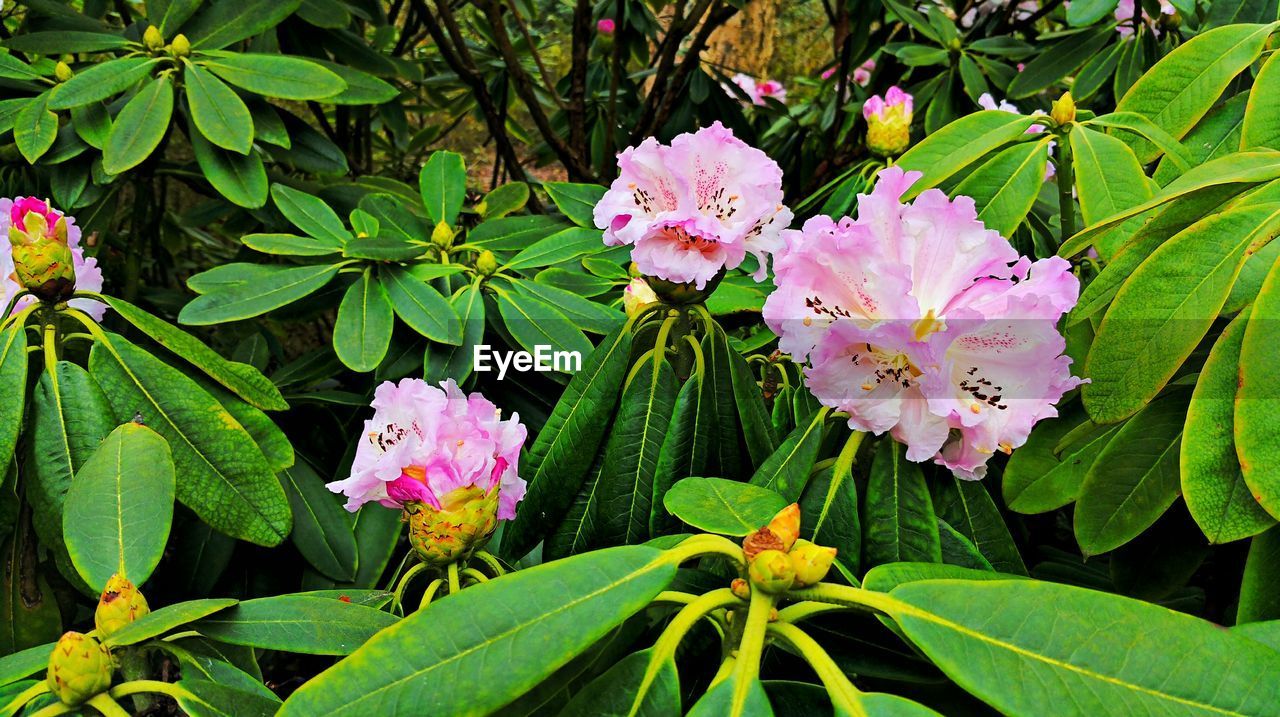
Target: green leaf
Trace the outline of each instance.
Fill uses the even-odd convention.
[[[1020,99],[1028,97],[1048,88],[1069,75],[1073,74],[1091,58],[1101,51],[1114,38],[1114,30],[1108,25],[1065,37],[1043,51],[1028,62],[1023,70],[1015,75],[1008,87],[1007,94],[1010,99]]]
[[[35,546],[17,540],[11,535],[3,544],[0,560],[0,654],[10,654],[24,650],[29,647],[53,641],[62,633],[62,622],[56,596],[35,564],[35,555],[30,553]]]
[[[459,346],[463,340],[462,324],[449,301],[429,284],[411,274],[409,270],[398,267],[389,267],[380,270],[379,277],[396,315],[417,332],[436,342]]]
[[[651,359],[640,363],[624,392],[603,453],[603,465],[596,492],[598,502],[596,514],[590,517],[596,524],[596,540],[604,545],[633,544],[650,539],[649,529],[658,459],[673,413],[678,384],[671,362],[664,359],[656,364]]]
[[[0,334],[0,387],[7,399],[0,406],[0,464],[7,466],[14,455],[23,421],[28,366],[26,328],[15,324]]]
[[[1256,147],[1267,147],[1273,149],[1280,149],[1280,63],[1274,52],[1259,72],[1249,93],[1243,121],[1240,149],[1246,150]]]
[[[389,194],[370,194],[361,199],[359,208],[369,214],[378,221],[380,232],[379,236],[398,240],[405,243],[424,242],[428,240],[432,232],[432,227],[421,218],[407,209],[403,199]],[[419,247],[415,250],[420,254],[423,250]]]
[[[279,477],[289,501],[294,518],[294,528],[291,534],[291,540],[306,560],[318,571],[336,581],[352,581],[356,578],[357,558],[357,546],[349,514],[338,505],[333,494],[326,488],[322,479],[306,461],[299,461],[291,468],[280,473]]]
[[[1107,552],[1128,542],[1154,523],[1176,499],[1179,493],[1179,473],[1178,460],[1181,436],[1187,405],[1186,391],[1153,402],[1121,427],[1102,450],[1090,468],[1081,486],[1074,516],[1074,530],[1081,549],[1088,556]]]
[[[524,248],[508,261],[502,268],[506,271],[514,271],[551,265],[579,258],[585,254],[602,250],[604,246],[600,230],[592,228],[571,227],[546,237]]]
[[[559,717],[664,717],[681,713],[681,698],[679,678],[674,659],[668,658],[661,663],[652,681],[646,684],[645,680],[653,648],[626,656],[580,690],[559,713]],[[643,687],[644,694],[638,694]]]
[[[884,563],[904,561],[941,562],[941,550],[937,522],[928,488],[919,465],[905,460],[903,447],[890,438],[884,437],[878,443],[869,475],[866,500],[863,543],[868,564],[873,567]]]
[[[921,581],[947,580],[982,581],[1005,580],[1017,578],[1020,576],[1005,575],[988,570],[978,570],[944,563],[900,562],[877,566],[866,573],[862,587],[868,590],[887,593],[900,585]]]
[[[496,292],[496,302],[505,326],[515,340],[528,352],[536,354],[539,347],[549,347],[552,352],[569,352],[584,356],[592,351],[592,345],[583,333],[577,328],[554,306],[530,295],[518,296],[507,290],[499,288]],[[571,369],[575,364],[571,361],[566,361],[566,368]]]
[[[276,110],[269,102],[255,96],[251,96],[246,100],[254,125],[255,138],[261,142],[274,145],[287,150],[293,145],[288,131]]]
[[[227,53],[202,62],[211,72],[227,82],[250,92],[267,97],[289,100],[321,100],[338,94],[346,89],[346,82],[332,71],[314,62],[298,57],[248,53]]]
[[[238,600],[227,598],[194,600],[168,605],[155,610],[122,627],[102,642],[110,647],[133,645],[153,637],[162,635],[170,630],[190,623],[237,604]]]
[[[1207,332],[1225,302],[1247,255],[1269,240],[1280,225],[1280,204],[1255,202],[1248,202],[1191,226],[1161,245],[1139,266],[1120,289],[1099,326],[1084,367],[1092,382],[1083,388],[1084,405],[1097,422],[1114,422],[1134,414],[1163,388]]]
[[[0,78],[23,80],[41,80],[49,70],[39,71],[6,51],[0,53]]]
[[[1280,451],[1280,423],[1274,409],[1280,370],[1274,359],[1275,327],[1280,319],[1280,263],[1276,263],[1271,269],[1252,308],[1241,344],[1234,421],[1236,451],[1245,481],[1254,497],[1273,517],[1280,516],[1280,466],[1277,462],[1277,455]]]
[[[271,196],[277,207],[287,219],[306,234],[319,240],[326,245],[335,245],[340,247],[352,238],[338,215],[322,200],[314,196],[281,184],[275,184],[271,190]]]
[[[1181,144],[1188,156],[1189,163],[1192,167],[1237,151],[1241,143],[1243,120],[1249,96],[1242,92],[1210,110],[1182,139]],[[1165,185],[1186,170],[1180,169],[1167,157],[1163,157],[1152,176],[1160,185]]]
[[[389,348],[394,322],[393,310],[386,291],[374,275],[372,268],[367,268],[356,281],[346,291],[339,307],[333,331],[333,346],[340,360],[351,369],[360,372],[373,371],[381,362]]]
[[[1280,599],[1273,588],[1280,577],[1280,530],[1273,528],[1251,539],[1242,580],[1236,618],[1237,624],[1280,619]]]
[[[811,477],[800,500],[802,537],[817,544],[837,548],[836,565],[847,578],[859,574],[862,545],[862,530],[858,507],[858,488],[853,478],[852,463],[847,463],[837,475],[838,464],[834,464],[818,471]]]
[[[196,64],[188,62],[185,64],[184,81],[187,100],[193,122],[202,135],[213,144],[241,155],[248,154],[252,147],[253,139],[253,121],[248,109],[238,95],[216,77]]]
[[[79,574],[92,589],[101,591],[113,575],[119,574],[138,584],[145,583],[162,556],[172,523],[175,483],[174,464],[164,437],[139,423],[125,423],[114,430],[77,472],[66,497],[64,508],[63,535],[69,555]]]
[[[509,282],[520,293],[555,307],[576,326],[584,331],[596,334],[607,334],[625,322],[625,314],[615,308],[611,308],[573,293],[548,285],[520,279],[513,279]]]
[[[738,481],[712,477],[690,477],[679,481],[668,491],[663,501],[665,508],[686,524],[703,531],[731,536],[745,536],[755,532],[767,524],[780,511],[788,505],[787,500],[774,491]]]
[[[261,280],[222,287],[198,297],[184,307],[179,315],[179,322],[190,325],[208,325],[251,318],[292,303],[315,292],[327,284],[335,276],[342,264],[301,266],[264,266],[254,270],[255,279]]]
[[[529,215],[497,218],[484,221],[469,232],[467,236],[467,242],[493,251],[520,250],[534,242],[571,227],[557,218],[543,215]]]
[[[730,355],[733,350],[728,344],[726,334],[721,330],[710,330],[702,338],[701,347],[705,362],[703,388],[709,395],[708,399],[712,420],[712,458],[709,469],[722,476],[742,476],[750,468],[745,468],[742,453],[740,423],[730,365]]]
[[[247,246],[262,253],[274,255],[311,257],[318,256],[330,256],[341,253],[343,249],[342,245],[308,236],[300,236],[292,234],[252,234],[241,237],[241,241]]]
[[[563,519],[581,488],[613,415],[628,367],[633,336],[628,325],[610,334],[584,360],[582,370],[575,374],[564,391],[543,428],[523,455],[519,473],[528,481],[527,492],[514,520],[505,525],[500,552],[511,560],[519,559],[529,552],[549,530]]]
[[[530,193],[528,185],[523,182],[511,182],[499,186],[486,194],[479,205],[477,205],[477,210],[485,220],[502,217],[512,212],[521,210],[527,203]]]
[[[106,107],[100,101],[74,108],[70,110],[72,124],[76,133],[83,141],[96,149],[102,150],[106,145],[111,130],[111,118]]]
[[[14,138],[20,152],[29,164],[33,164],[52,147],[57,136],[59,128],[57,115],[47,109],[48,94],[43,94],[29,100],[26,105],[15,117]]]
[[[1034,123],[1034,119],[1006,112],[984,110],[962,117],[933,133],[906,152],[896,163],[907,171],[921,171],[924,175],[901,198],[906,202],[926,189],[937,186],[989,153],[1009,143],[1027,139],[1026,130]]]
[[[218,193],[236,205],[249,209],[255,209],[265,205],[268,192],[268,182],[264,165],[260,156],[254,152],[244,155],[228,152],[214,146],[192,127],[188,125],[188,134],[196,161],[202,173]]]
[[[758,678],[750,677],[750,682],[745,688],[745,696],[740,704],[735,704],[736,685],[744,678],[736,669],[730,676],[711,687],[686,713],[686,717],[773,717],[774,712],[762,685]]]
[[[186,690],[175,699],[183,712],[191,717],[270,717],[275,714],[281,704],[278,698],[265,696],[255,691],[242,690],[212,681],[185,677],[176,684]]]
[[[171,79],[166,75],[153,80],[134,95],[116,117],[103,154],[103,171],[111,175],[117,175],[136,166],[149,157],[158,146],[168,130],[174,103],[174,94]]]
[[[26,486],[26,497],[32,508],[32,522],[43,544],[62,550],[63,505],[74,475],[117,424],[110,405],[98,386],[82,367],[66,361],[58,361],[53,373],[46,371],[41,374],[33,400],[30,436],[32,454]],[[13,396],[22,391],[20,386],[9,386],[7,395]],[[26,381],[25,364],[20,377]]]
[[[1096,117],[1088,121],[1087,125],[1131,130],[1155,144],[1177,171],[1184,172],[1198,162],[1183,144],[1142,115],[1131,112],[1114,112]]]
[[[296,11],[302,0],[221,0],[205,4],[202,10],[188,21],[180,26],[191,42],[193,48],[205,51],[220,49],[273,28]]]
[[[1133,112],[1144,116],[1176,138],[1181,138],[1214,106],[1231,81],[1257,59],[1274,27],[1270,25],[1239,24],[1213,29],[1196,36],[1166,55],[1128,90],[1117,104],[1116,111]],[[1149,141],[1131,132],[1120,132],[1119,136],[1131,147],[1141,163],[1149,163],[1159,155],[1159,149]]]
[[[575,294],[581,297],[595,297],[607,292],[616,286],[615,281],[598,277],[588,272],[552,267],[538,272],[534,278],[535,282]]]
[[[1130,149],[1118,139],[1078,125],[1068,134],[1075,171],[1075,185],[1084,222],[1089,225],[1150,199],[1152,191],[1143,169]],[[1098,244],[1105,257],[1113,254],[1116,246]]]
[[[1003,236],[1011,236],[1029,212],[1044,183],[1050,137],[1047,135],[1039,141],[1019,143],[1001,151],[966,177],[952,192],[952,196],[972,196],[979,211],[978,218],[987,228],[997,231]]]
[[[1202,22],[1205,29],[1236,23],[1275,21],[1277,14],[1277,6],[1275,0],[1216,0],[1209,5],[1208,17]],[[1188,9],[1184,9],[1179,3],[1175,3],[1181,13],[1195,14],[1194,4]]]
[[[773,432],[771,419],[764,403],[762,389],[756,382],[754,373],[737,350],[730,349],[727,353],[735,403],[752,468],[762,467],[778,447],[778,441]],[[793,499],[797,498],[802,487],[789,484],[783,494]],[[722,328],[717,325],[717,333],[721,334],[721,340],[727,343],[727,339]]]
[[[990,561],[986,559],[970,539],[943,519],[938,518],[937,523],[940,541],[941,556],[944,563],[977,570],[994,571]]]
[[[709,462],[711,433],[710,400],[702,385],[702,374],[696,370],[680,388],[677,394],[671,420],[660,450],[653,485],[653,495],[649,534],[658,535],[671,532],[675,526],[664,505],[666,496],[675,483],[685,477],[705,474]]]
[[[1181,488],[1189,511],[1211,543],[1218,544],[1242,539],[1264,531],[1277,522],[1258,504],[1245,481],[1237,456],[1233,429],[1240,354],[1249,314],[1247,310],[1232,321],[1214,344],[1198,378],[1187,414],[1181,445],[1180,464]]]
[[[953,477],[950,482],[944,481],[937,484],[938,489],[934,496],[935,509],[939,517],[966,537],[995,570],[1008,574],[1027,575],[1026,567],[1010,532],[998,508],[982,482],[964,480]]]
[[[595,206],[605,194],[606,188],[593,184],[579,184],[563,182],[547,182],[542,185],[556,206],[571,222],[580,227],[595,228],[593,214]]]
[[[419,173],[419,189],[427,215],[433,226],[442,222],[451,226],[456,223],[465,196],[466,186],[466,170],[463,157],[455,152],[437,151],[431,154]]]
[[[1030,580],[990,581],[936,580],[910,583],[896,588],[889,594],[901,603],[888,610],[913,643],[953,680],[1004,714],[1040,714],[1048,703],[1063,717],[1107,714],[1120,709],[1127,714],[1194,715],[1247,715],[1267,713],[1280,697],[1280,686],[1259,677],[1280,670],[1280,654],[1203,620],[1149,603],[1065,585]],[[1009,675],[1019,675],[1019,689],[1010,689]]]
[[[4,47],[12,51],[45,55],[56,55],[80,53],[90,53],[121,49],[130,45],[129,40],[120,35],[109,33],[59,30],[32,32],[13,37],[3,42]]]
[[[1059,456],[1058,445],[1070,433],[1075,431],[1085,419],[1081,411],[1077,406],[1075,422],[1064,417],[1054,421],[1044,421],[1037,425],[1024,445],[1015,450],[1006,467],[1003,479],[1003,496],[1009,509],[1029,514],[1050,512],[1070,503],[1076,499],[1085,476],[1118,427],[1106,427],[1094,430],[1086,440],[1071,447]]]
[[[199,9],[202,4],[201,0],[168,0],[167,2],[159,3],[153,2],[151,6],[147,7],[148,11],[157,13],[161,17],[149,17],[153,24],[158,27],[163,37],[171,37]]]
[[[341,717],[395,712],[398,705],[413,705],[419,712],[460,717],[488,715],[520,696],[646,605],[674,579],[675,567],[659,550],[644,546],[627,546],[604,550],[530,568],[467,589],[464,599],[447,598],[433,603],[376,636],[354,654],[305,684],[286,701],[279,717],[322,714]],[[422,635],[441,625],[465,625],[470,629],[451,631],[447,640],[423,640]],[[536,650],[537,659],[511,659],[511,655],[532,655]]]
[[[197,368],[248,403],[262,410],[286,410],[288,406],[275,385],[255,368],[247,364],[228,360],[191,335],[119,298],[104,295],[103,300],[123,318],[144,334]]]
[[[96,343],[90,357],[90,372],[116,410],[118,419],[127,420],[136,413],[168,442],[178,476],[177,498],[220,532],[268,547],[279,543],[289,534],[290,522],[288,503],[266,459],[247,431],[211,396],[189,378],[120,337],[109,334],[110,344]]]
[[[50,655],[55,645],[51,643],[38,645],[10,654],[0,657],[0,685],[7,685],[34,674],[38,671],[47,670]]]
[[[243,601],[236,606],[193,624],[193,629],[216,640],[236,645],[317,655],[349,655],[381,630],[400,623],[396,617],[371,607],[320,597],[293,595],[283,595]]]
[[[1067,10],[1067,20],[1069,25],[1073,27],[1081,27],[1091,25],[1111,13],[1118,4],[1117,0],[1084,0],[1080,2],[1073,2]]]
[[[819,411],[806,423],[799,424],[762,463],[750,479],[750,483],[776,492],[789,502],[796,502],[804,491],[825,436],[826,411]]]
[[[429,343],[424,358],[424,367],[427,378],[434,383],[452,377],[457,381],[465,381],[471,374],[474,368],[474,347],[484,341],[486,308],[483,295],[478,284],[471,284],[451,298],[450,307],[461,323],[463,341],[458,346]]]
[[[113,59],[77,72],[71,79],[55,86],[49,93],[48,108],[52,110],[69,109],[108,99],[122,92],[148,76],[160,60],[141,56],[132,56]]]

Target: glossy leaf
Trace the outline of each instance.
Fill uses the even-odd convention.
[[[546,182],[542,185],[558,209],[578,227],[595,228],[593,214],[595,206],[605,194],[605,188],[594,184],[578,184],[563,182]]]
[[[572,227],[546,237],[522,249],[503,266],[503,270],[514,271],[542,267],[574,259],[604,248],[600,231],[592,228]]]
[[[772,517],[788,505],[785,499],[773,490],[729,479],[709,477],[690,477],[679,481],[667,492],[664,502],[666,509],[686,524],[703,531],[731,536],[746,536],[767,525]]]
[[[279,478],[289,501],[294,518],[291,540],[311,566],[334,581],[352,581],[356,576],[358,551],[350,516],[338,503],[335,496],[326,488],[322,479],[306,461],[299,461],[290,468],[281,472]]]
[[[731,349],[726,353],[733,389],[733,396],[751,467],[762,468],[778,447],[778,440],[773,431],[769,414],[765,407],[762,390],[756,381],[755,375],[740,353]],[[793,499],[797,498],[802,488],[788,479],[784,494]],[[727,338],[717,325],[717,332],[721,334],[721,340],[727,344]],[[790,469],[779,464],[779,470]],[[777,478],[775,472],[774,483],[784,479]]]
[[[108,99],[122,92],[149,75],[152,68],[161,61],[149,57],[133,56],[113,59],[79,71],[68,82],[60,83],[50,92],[48,108],[52,110],[69,109]]]
[[[427,378],[434,382],[451,377],[458,381],[465,381],[471,374],[474,367],[474,347],[483,341],[485,330],[485,301],[477,283],[464,288],[450,300],[450,307],[461,323],[462,343],[457,346],[429,343],[424,359],[424,367]]]
[[[433,226],[441,222],[451,226],[456,223],[463,201],[466,189],[466,170],[463,157],[455,152],[437,151],[431,154],[419,173],[419,190],[428,218]]]
[[[858,487],[854,481],[851,464],[837,474],[838,465],[834,464],[816,472],[810,479],[799,502],[802,514],[801,529],[803,537],[819,545],[837,548],[836,565],[848,577],[860,574],[862,546],[862,530],[859,509]]]
[[[508,290],[498,289],[496,293],[496,302],[505,326],[521,347],[536,357],[540,350],[545,353],[549,349],[553,354],[549,360],[555,360],[555,353],[567,352],[584,356],[592,351],[592,345],[580,329],[575,326],[553,305],[528,295],[518,295]],[[567,361],[565,365],[569,367],[574,365],[572,361]]]
[[[931,497],[919,465],[906,460],[903,447],[888,437],[878,441],[868,480],[863,530],[864,550],[869,566],[902,561],[941,562],[941,555],[938,528]]]
[[[938,515],[970,541],[995,570],[1008,574],[1027,575],[1027,570],[1012,536],[999,509],[982,482],[968,481],[953,477],[951,481],[938,484],[935,494],[935,508]]]
[[[972,197],[978,209],[978,218],[987,228],[997,231],[1003,236],[1011,236],[1029,212],[1043,183],[1048,159],[1047,145],[1052,140],[1047,136],[1040,141],[1019,143],[1001,151],[965,178],[953,191],[951,195]]]
[[[1000,111],[983,110],[963,117],[947,125],[912,147],[895,163],[905,170],[921,171],[924,175],[901,197],[904,202],[925,190],[938,185],[989,153],[1009,143],[1025,139],[1025,132],[1034,122],[1031,118]]]
[[[1084,222],[1089,225],[1148,200],[1152,195],[1152,190],[1141,166],[1132,152],[1121,140],[1079,125],[1069,135],[1073,165],[1075,170],[1075,185]],[[1117,247],[1117,239],[1109,237],[1109,242],[1099,242],[1099,250],[1109,257]]]
[[[0,332],[0,388],[9,399],[0,404],[0,463],[7,465],[12,460],[23,424],[28,365],[26,328],[16,325]]]
[[[351,369],[360,372],[372,371],[380,364],[388,350],[394,325],[393,310],[384,286],[373,276],[372,269],[366,269],[357,280],[347,290],[339,306],[333,334],[333,346],[340,360]]]
[[[273,27],[292,14],[299,7],[301,0],[237,0],[230,2],[208,3],[187,22],[180,26],[195,48],[206,51],[220,49],[263,32]]]
[[[272,255],[314,257],[321,256],[331,256],[342,252],[344,246],[307,236],[300,236],[292,234],[250,234],[241,237],[241,242],[250,248],[263,253]]]
[[[214,145],[241,155],[248,154],[253,144],[253,123],[248,108],[235,92],[220,80],[198,65],[188,63],[183,75],[186,97],[192,120],[200,133]]]
[[[241,88],[262,96],[288,100],[319,100],[338,94],[346,88],[346,83],[337,74],[314,62],[298,57],[249,53],[221,54],[203,63],[211,72],[227,82]]]
[[[14,139],[20,153],[29,164],[33,164],[48,152],[55,142],[59,128],[57,116],[47,108],[47,95],[42,95],[29,101],[23,109],[17,114],[13,128]]]
[[[450,302],[428,283],[412,275],[409,270],[395,267],[380,271],[379,278],[397,316],[417,332],[436,342],[454,345],[461,344],[463,339],[463,327]]]
[[[1273,528],[1252,538],[1242,578],[1236,617],[1236,623],[1247,623],[1280,619],[1280,598],[1273,589],[1280,576],[1280,530]]]
[[[1063,78],[1074,73],[1111,41],[1113,31],[1107,27],[1099,27],[1063,38],[1031,59],[1009,84],[1007,94],[1012,99],[1019,99],[1031,96],[1049,87]]]
[[[174,103],[173,85],[169,77],[163,76],[153,80],[134,95],[116,117],[103,154],[103,171],[109,174],[116,175],[133,168],[148,158],[158,146],[168,130]]]
[[[262,158],[256,153],[241,155],[223,150],[214,146],[193,128],[189,128],[188,135],[197,164],[205,177],[220,194],[236,205],[250,209],[262,207],[266,201],[268,193],[268,181]]]
[[[1276,263],[1271,269],[1253,306],[1244,334],[1240,351],[1238,385],[1235,400],[1234,422],[1236,450],[1245,481],[1255,499],[1274,517],[1280,516],[1280,426],[1275,409],[1280,370],[1275,360],[1275,328],[1280,320],[1280,263]]]
[[[378,632],[399,622],[396,617],[371,607],[320,597],[296,595],[283,595],[244,601],[229,609],[195,623],[192,628],[214,639],[232,644],[317,655],[347,655],[354,651]]]
[[[306,234],[319,240],[322,244],[341,247],[351,239],[351,235],[337,214],[322,200],[312,195],[281,184],[275,184],[271,190],[271,196],[276,206],[287,219]]]
[[[208,325],[251,318],[292,303],[318,290],[327,284],[338,272],[340,265],[312,265],[308,266],[271,266],[253,270],[256,281],[237,281],[234,285],[220,287],[215,291],[198,297],[184,307],[179,315],[179,322],[190,325]]]
[[[681,713],[681,696],[678,672],[673,658],[663,661],[655,676],[642,695],[638,694],[644,683],[652,653],[652,648],[628,655],[580,690],[560,712],[558,717],[664,717]]]
[[[673,521],[665,504],[666,497],[677,482],[687,477],[705,474],[709,462],[711,434],[710,401],[702,386],[702,375],[695,372],[680,388],[676,396],[672,417],[660,450],[654,477],[650,524],[650,534],[657,535],[667,532]]]
[[[1003,497],[1009,508],[1021,513],[1034,514],[1055,510],[1076,500],[1084,478],[1118,427],[1104,427],[1096,429],[1082,440],[1060,451],[1059,444],[1068,434],[1079,428],[1081,419],[1086,420],[1077,407],[1076,421],[1072,422],[1065,417],[1052,421],[1045,421],[1035,427],[1026,444],[1015,450],[1006,467],[1003,478]]]
[[[114,632],[102,642],[110,647],[136,644],[150,638],[162,635],[173,629],[190,623],[237,604],[238,600],[227,598],[213,598],[187,601],[161,607],[137,619]]]
[[[827,414],[819,411],[810,421],[798,425],[762,463],[750,479],[750,483],[777,492],[789,502],[797,501],[804,490],[824,439]]]

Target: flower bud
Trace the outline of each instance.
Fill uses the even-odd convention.
[[[455,233],[448,223],[441,221],[434,228],[432,232],[431,239],[432,243],[441,248],[446,249],[450,247]]]
[[[790,550],[800,535],[800,523],[801,513],[798,504],[794,503],[777,513],[766,527],[779,538],[783,546],[781,549],[785,552]]]
[[[149,609],[146,599],[133,583],[126,578],[117,574],[112,576],[106,584],[95,612],[95,624],[100,637],[104,638],[108,637],[135,620],[149,613]]]
[[[147,28],[143,35],[143,43],[148,49],[154,52],[162,49],[165,45],[163,37],[159,29],[153,25]]]
[[[821,581],[831,568],[837,553],[835,548],[820,546],[806,540],[797,540],[789,554],[795,571],[795,587],[808,587]]]
[[[498,270],[498,264],[495,256],[493,252],[489,250],[483,250],[478,256],[475,263],[476,270],[484,277],[492,276]]]
[[[496,528],[499,492],[497,485],[486,491],[478,486],[474,485],[455,489],[442,497],[440,510],[424,502],[410,502],[405,504],[405,512],[408,516],[410,544],[415,553],[423,562],[436,567],[442,567],[468,557],[485,544]]]
[[[883,98],[877,95],[870,98],[863,106],[864,117],[868,123],[867,146],[875,154],[886,157],[899,155],[907,149],[910,144],[910,127],[913,116],[913,97],[895,86],[889,89]]]
[[[658,297],[645,279],[640,277],[632,278],[624,290],[623,299],[624,309],[628,317],[634,316],[643,306],[658,301]]]
[[[735,578],[731,583],[730,588],[735,596],[743,600],[750,600],[750,584],[745,580],[741,578]]]
[[[189,41],[184,34],[179,33],[174,38],[170,46],[170,51],[173,56],[177,58],[181,58],[189,56],[191,52],[191,46]]]
[[[77,706],[108,689],[111,683],[112,659],[106,648],[94,638],[78,632],[67,632],[59,639],[50,656],[47,674],[47,686],[67,706]]]
[[[754,559],[756,555],[767,550],[775,550],[786,552],[787,548],[779,536],[772,532],[768,527],[764,527],[746,537],[743,542],[744,558],[749,562]]]
[[[785,592],[793,585],[795,578],[795,570],[790,557],[784,552],[777,550],[765,550],[757,555],[751,562],[749,568],[749,576],[753,587],[757,588],[768,594],[779,594]]]
[[[617,28],[614,20],[610,18],[603,18],[597,22],[597,31],[600,35],[607,36],[612,36]]]
[[[65,82],[72,78],[73,72],[69,65],[65,62],[59,61],[55,66],[54,74],[55,78],[58,82]]]
[[[1066,92],[1057,100],[1052,104],[1050,116],[1057,124],[1062,125],[1067,124],[1074,121],[1076,116],[1076,107],[1070,92]]]
[[[8,237],[11,244],[15,277],[22,286],[43,300],[56,302],[67,299],[75,290],[75,275],[74,258],[68,243],[68,226],[65,217],[50,208],[46,202],[29,197],[20,199],[12,204]]]

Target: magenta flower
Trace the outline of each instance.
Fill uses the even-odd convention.
[[[80,245],[81,231],[76,225],[73,217],[64,215],[51,207],[47,202],[34,197],[0,198],[0,286],[0,312],[5,308],[22,289],[15,272],[12,243],[2,238],[8,236],[11,227],[24,232],[28,231],[26,216],[32,213],[40,216],[48,232],[60,231],[58,227],[60,220],[66,232],[67,245],[71,249],[77,290],[91,292],[100,292],[103,286],[102,273],[94,257],[85,257],[83,249]],[[106,306],[98,302],[87,299],[73,299],[68,302],[69,306],[79,309],[99,322],[105,314]],[[14,313],[37,301],[36,297],[29,295],[19,300],[14,307]]]
[[[609,36],[614,34],[616,27],[615,21],[609,18],[605,18],[597,21],[597,32],[602,35]]]
[[[504,420],[499,409],[479,393],[465,395],[451,378],[434,387],[419,379],[407,378],[396,384],[385,382],[376,389],[372,406],[375,415],[365,422],[363,439],[359,442],[350,477],[327,484],[329,490],[347,495],[346,509],[354,511],[372,500],[388,507],[400,507],[418,501],[439,510],[446,496],[456,490],[476,486],[486,491],[498,487],[498,519],[514,518],[516,506],[525,494],[526,482],[517,475],[519,457],[527,432],[516,413]]]
[[[872,193],[858,196],[858,219],[813,218],[799,231],[784,231],[784,246],[774,255],[776,288],[764,305],[764,320],[780,337],[780,348],[806,364],[806,384],[823,405],[849,413],[850,428],[880,434],[887,432],[907,446],[907,457],[913,461],[935,460],[963,478],[981,478],[991,454],[1021,446],[1036,421],[1056,415],[1054,403],[1081,381],[1072,376],[1056,321],[1077,301],[1079,286],[1068,262],[1056,257],[1033,262],[1018,255],[1007,240],[978,221],[973,201],[966,197],[949,198],[937,189],[926,190],[911,204],[900,198],[921,175],[892,167],[882,171]]]
[[[857,68],[853,72],[852,78],[854,83],[861,87],[865,87],[869,85],[872,73],[876,67],[876,63],[874,59],[868,59]]]
[[[735,138],[732,132],[717,122],[708,127],[676,137],[668,147],[651,138],[619,154],[619,175],[594,209],[595,224],[604,230],[604,242],[609,245],[633,245],[632,258],[643,275],[679,283],[694,283],[699,290],[723,269],[737,268],[749,252],[759,259],[756,281],[764,279],[768,255],[778,246],[780,233],[792,220],[792,212],[782,203],[781,170],[767,155]]]
[[[781,82],[774,80],[764,80],[756,84],[759,100],[755,103],[763,106],[765,98],[772,98],[784,104],[786,100],[786,91],[785,87]]]

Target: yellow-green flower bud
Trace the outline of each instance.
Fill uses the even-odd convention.
[[[800,534],[800,526],[801,512],[798,504],[794,503],[777,513],[766,527],[779,538],[783,546],[781,549],[785,552],[790,551]]]
[[[780,594],[792,587],[795,579],[795,570],[791,559],[788,554],[778,550],[765,550],[758,554],[751,562],[748,570],[752,586],[768,594]]]
[[[147,28],[143,35],[143,43],[148,49],[154,52],[162,49],[165,45],[163,37],[159,29],[153,25]]]
[[[410,545],[419,559],[432,566],[441,567],[467,558],[486,543],[496,529],[498,502],[498,485],[486,491],[477,486],[469,486],[448,492],[440,500],[441,506],[438,510],[423,502],[413,502],[405,504],[405,512],[408,517]]]
[[[634,316],[643,306],[659,301],[657,295],[644,278],[638,277],[632,279],[624,290],[623,299],[624,310],[628,317]]]
[[[55,66],[54,72],[55,78],[58,82],[65,82],[72,78],[73,72],[69,65],[65,62],[59,61]]]
[[[1062,125],[1067,124],[1074,121],[1076,116],[1076,106],[1070,92],[1066,92],[1057,100],[1052,104],[1050,116],[1057,124]]]
[[[149,613],[149,607],[145,598],[131,581],[117,574],[109,579],[101,595],[100,600],[95,612],[95,624],[102,639],[108,637],[135,620]]]
[[[837,553],[835,548],[820,546],[806,540],[797,540],[789,554],[795,571],[795,587],[805,587],[813,585],[821,581],[831,568]]]
[[[48,207],[47,203],[32,197],[20,198],[14,203],[13,218],[8,230],[8,238],[11,244],[15,278],[22,286],[46,301],[59,301],[68,298],[75,290],[75,271],[73,254],[68,245],[68,224],[64,216]]]
[[[189,56],[191,52],[191,46],[189,41],[184,34],[179,33],[174,38],[170,46],[170,51],[173,56],[177,58],[181,58]]]
[[[69,706],[77,706],[108,689],[111,684],[112,660],[106,648],[94,638],[78,632],[67,632],[59,639],[50,657],[47,674],[47,684],[51,692],[59,698],[61,702]]]
[[[868,124],[867,145],[872,152],[883,157],[897,156],[910,146],[910,127],[913,117],[913,97],[895,86],[890,88],[883,98],[877,95],[870,98],[863,106],[863,114]]]
[[[452,244],[454,233],[452,227],[447,223],[441,220],[434,228],[431,235],[431,240],[433,244],[445,249],[449,248]]]
[[[750,584],[745,580],[741,578],[735,578],[731,583],[730,588],[734,595],[743,600],[750,600]]]
[[[488,250],[483,250],[476,259],[475,268],[481,275],[486,277],[491,276],[497,271],[498,265],[496,257],[492,251]]]

